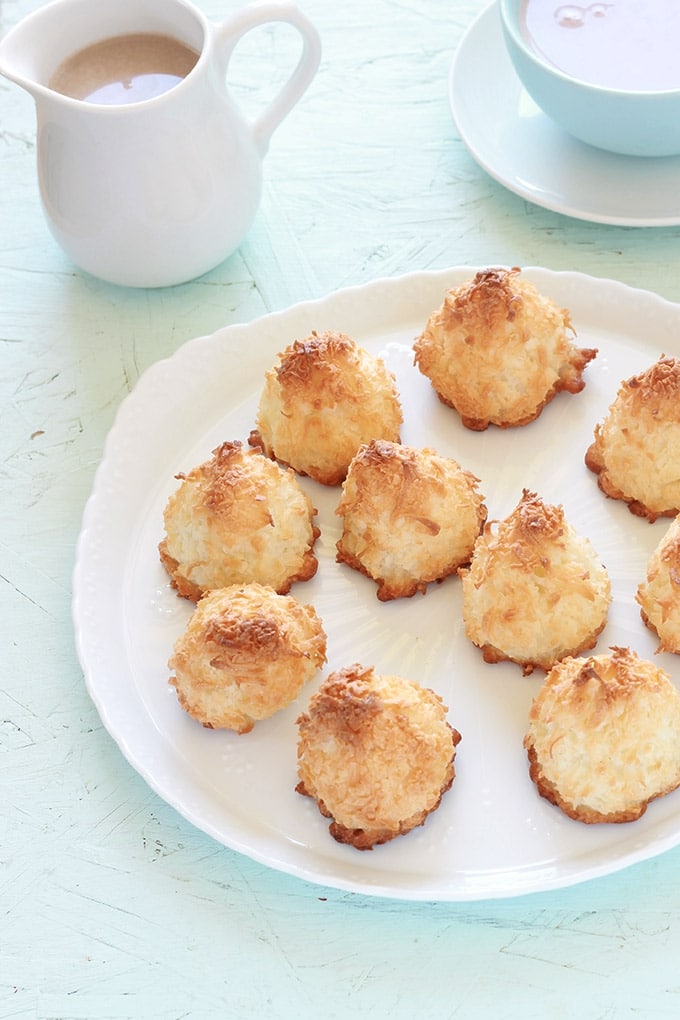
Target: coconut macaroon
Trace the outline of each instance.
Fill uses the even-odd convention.
[[[490,268],[479,272],[470,281],[447,292],[440,308],[432,314],[414,346],[416,365],[431,382],[441,401],[458,411],[463,424],[471,430],[485,430],[491,423],[502,428],[525,425],[538,417],[544,406],[561,390],[576,394],[584,388],[583,370],[598,352],[594,349],[583,349],[575,346],[569,313],[541,294],[534,285],[522,277],[519,269]]]
[[[377,596],[382,602],[426,591],[429,582],[445,578],[469,561],[475,541],[487,517],[487,511],[477,487],[478,479],[452,459],[441,457],[432,448],[416,449],[383,440],[376,440],[360,447],[350,465],[336,513],[343,518],[343,533],[337,544],[337,561],[345,563],[378,582]]]
[[[530,709],[528,731],[524,740],[530,764],[530,775],[540,794],[572,818],[586,823],[634,821],[644,813],[649,802],[680,786],[680,696],[667,673],[626,648],[613,647],[611,653],[583,658],[566,658],[551,670]]]
[[[660,643],[657,650],[676,654],[680,654],[680,515],[674,519],[652,553],[647,564],[646,580],[637,587],[636,599],[641,608],[641,616],[644,623],[659,636]]]
[[[211,458],[186,474],[177,474],[181,484],[169,499],[164,510],[165,536],[159,546],[161,560],[171,578],[171,582],[181,596],[196,601],[208,591],[237,583],[257,582],[271,586],[281,594],[287,593],[294,582],[307,580],[315,574],[318,564],[313,548],[320,531],[313,523],[316,511],[292,470],[282,468],[257,451],[249,450],[238,441],[224,443],[215,449]]]
[[[256,584],[232,586],[212,591],[197,604],[182,635],[178,638],[168,665],[174,674],[170,679],[182,708],[205,727],[246,733],[252,729],[255,722],[269,717],[292,702],[326,660],[326,636],[321,622],[312,606],[300,604],[292,595],[279,595],[271,588]]]
[[[589,539],[578,534],[565,518],[563,507],[545,504],[536,494],[525,489],[518,505],[505,520],[489,522],[475,544],[470,566],[459,570],[462,581],[463,617],[467,637],[482,650],[485,661],[492,663],[507,660],[517,662],[528,675],[537,667],[547,671],[560,659],[592,648],[606,623],[611,597],[610,580]]]
[[[584,457],[587,467],[597,474],[599,487],[610,498],[626,501],[631,512],[652,522],[661,516],[675,516],[680,510],[680,360],[662,355],[658,361],[645,370],[622,382],[603,422],[595,425],[594,440]]]
[[[363,349],[347,336],[338,332],[323,332],[295,342],[279,355],[277,364],[266,373],[256,421],[257,427],[251,434],[250,444],[261,446],[266,454],[325,485],[339,485],[345,477],[349,464],[360,445],[375,438],[399,441],[402,413],[394,376],[388,370],[382,360]]]
[[[330,674],[310,700],[309,709],[298,718],[298,792],[316,799],[321,814],[331,819],[330,834],[338,841],[365,851],[423,824],[429,814],[435,810],[454,780],[454,759],[460,735],[446,720],[447,710],[440,697],[431,690],[399,676],[377,674],[374,669],[355,664]]]

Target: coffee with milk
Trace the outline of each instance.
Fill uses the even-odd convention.
[[[144,101],[170,90],[189,73],[196,64],[199,54],[184,43],[167,35],[152,33],[132,33],[109,38],[90,45],[67,57],[57,68],[49,80],[49,87],[63,95],[101,105],[128,104]]]

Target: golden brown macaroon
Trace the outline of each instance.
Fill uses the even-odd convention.
[[[505,520],[489,522],[476,542],[470,566],[459,570],[463,594],[463,618],[467,637],[482,650],[485,662],[508,660],[521,664],[526,675],[536,667],[547,671],[560,659],[592,648],[605,625],[611,597],[609,577],[589,540],[576,532],[566,519],[562,507],[545,504],[537,495],[525,489],[518,505]]]
[[[414,346],[416,365],[431,382],[441,401],[457,410],[466,428],[482,431],[492,424],[502,428],[524,425],[536,419],[544,407],[559,392],[579,393],[584,387],[583,370],[598,352],[594,349],[580,349],[572,341],[573,331],[568,313],[538,291],[534,285],[521,277],[520,269],[491,268],[478,272],[469,282],[448,291],[440,308],[432,314]]]
[[[251,434],[250,444],[261,446],[266,454],[325,485],[339,485],[345,477],[349,464],[360,445],[375,438],[399,441],[402,412],[394,377],[381,359],[372,355],[341,332],[323,332],[295,342],[279,355],[278,363],[266,373],[256,421],[257,427]]]
[[[239,733],[249,732],[256,721],[265,719],[292,703],[302,689],[326,660],[326,637],[321,622],[312,606],[300,604],[292,595],[280,595],[264,585],[250,584],[213,590],[197,604],[182,635],[177,639],[168,666],[175,673],[170,679],[183,709],[207,728],[234,730]]]
[[[329,831],[336,840],[365,851],[423,824],[429,814],[436,809],[454,780],[454,758],[460,734],[449,725],[441,698],[432,691],[400,676],[378,674],[372,669],[356,664],[330,674],[312,697],[308,710],[298,718],[298,792],[316,799],[321,814],[332,819]]]
[[[603,422],[595,426],[594,441],[588,449],[585,458],[586,466],[597,475],[600,488],[609,498],[626,501],[631,512],[652,522],[661,516],[673,517],[680,511],[680,359],[663,356],[652,366],[622,382]]]
[[[429,582],[447,577],[469,561],[475,541],[486,519],[487,511],[477,487],[478,479],[452,459],[439,456],[432,448],[416,449],[383,440],[377,440],[361,446],[350,465],[336,513],[343,518],[343,533],[337,544],[337,561],[346,563],[376,581],[378,586],[377,596],[382,602],[426,591]]]
[[[550,671],[530,710],[528,731],[524,740],[530,764],[530,775],[540,794],[572,818],[586,823],[634,821],[644,813],[649,802],[674,790],[680,785],[680,696],[666,672],[626,648],[613,647],[610,654],[563,660]]]
[[[316,511],[291,470],[284,469],[257,451],[248,450],[238,441],[224,443],[215,449],[211,458],[186,474],[178,474],[181,484],[167,502],[164,512],[165,537],[159,546],[161,560],[179,594],[195,602],[209,590],[237,583],[256,582],[269,585],[282,594],[287,593],[294,582],[307,580],[315,574],[318,564],[313,547],[319,532],[313,522]]]
[[[663,535],[649,559],[647,566],[646,580],[637,587],[636,599],[641,608],[641,616],[643,621],[660,639],[658,650],[680,655],[680,516],[677,516]]]

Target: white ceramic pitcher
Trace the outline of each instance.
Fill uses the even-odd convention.
[[[290,0],[265,0],[242,7],[220,24],[213,24],[187,0],[55,0],[24,19],[0,41],[0,73],[29,91],[36,103],[38,176],[43,207],[52,233],[76,265],[107,281],[121,285],[150,287],[172,285],[192,279],[217,265],[237,248],[254,220],[261,196],[262,164],[272,133],[301,97],[318,70],[321,44],[315,28]],[[169,91],[150,99],[128,105],[106,106],[64,96],[47,86],[55,69],[66,57],[102,39],[141,31],[173,36],[201,54],[192,71]],[[300,59],[284,87],[252,123],[248,123],[229,94],[226,79],[229,62],[238,40],[253,27],[271,22],[287,22],[300,33],[303,43]]]

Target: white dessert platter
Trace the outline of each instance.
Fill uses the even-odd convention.
[[[495,1],[481,13],[466,32],[452,60],[449,78],[449,103],[458,134],[474,160],[493,178],[515,194],[539,206],[574,218],[607,224],[640,227],[668,226],[680,224],[680,156],[650,158],[618,155],[585,144],[567,134],[539,109],[520,83],[504,44],[498,7]]]
[[[413,364],[412,343],[448,288],[471,278],[475,268],[459,267],[373,282],[190,341],[171,357],[148,368],[118,411],[84,513],[74,572],[73,616],[78,650],[88,688],[105,726],[129,762],[161,798],[214,840],[272,868],[327,887],[407,900],[483,900],[563,887],[616,871],[680,844],[680,790],[652,803],[641,820],[625,825],[582,825],[540,798],[530,780],[523,741],[530,704],[544,677],[539,671],[526,678],[514,664],[485,664],[462,630],[459,578],[452,577],[411,599],[379,603],[375,583],[334,560],[341,520],[334,514],[340,491],[301,479],[319,512],[318,573],[313,580],[295,585],[292,594],[317,608],[328,635],[328,664],[292,706],[243,735],[205,729],[183,712],[168,681],[167,659],[192,607],[173,593],[157,554],[166,499],[178,484],[175,475],[198,464],[223,440],[246,439],[254,422],[263,376],[281,349],[315,330],[340,329],[383,358],[396,377],[404,411],[403,442],[434,448],[476,473],[492,519],[509,514],[526,486],[564,509],[568,520],[593,543],[611,576],[614,600],[597,652],[621,644],[657,661],[680,686],[680,660],[668,654],[655,655],[656,641],[642,623],[634,597],[650,554],[669,522],[647,523],[602,494],[582,458],[621,381],[666,354],[680,356],[680,308],[655,295],[577,273],[526,268],[525,275],[571,313],[580,346],[599,348],[598,357],[585,369],[586,387],[579,395],[560,394],[533,424],[517,429],[468,432]],[[449,708],[449,720],[461,733],[454,785],[424,826],[368,853],[335,843],[314,802],[296,793],[296,720],[324,674],[353,662],[408,676],[439,692]]]

